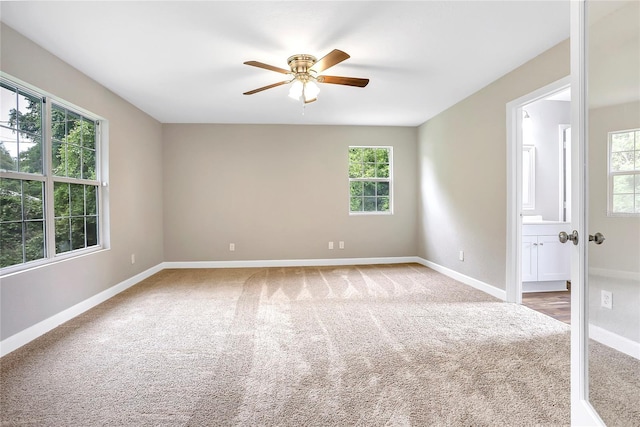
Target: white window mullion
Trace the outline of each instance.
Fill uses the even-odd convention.
[[[52,103],[49,98],[45,98],[44,110],[45,110],[42,135],[43,141],[43,172],[45,176],[45,224],[46,236],[45,240],[46,244],[46,259],[52,259],[55,255],[55,223],[54,200],[54,186],[52,166],[53,160],[53,152],[51,132],[51,107]]]

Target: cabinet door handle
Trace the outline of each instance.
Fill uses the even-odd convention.
[[[539,243],[540,246],[543,246],[545,244],[543,243]]]

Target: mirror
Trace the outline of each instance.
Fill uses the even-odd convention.
[[[522,182],[523,186],[522,193],[522,210],[531,210],[535,209],[535,146],[531,145],[523,145],[522,174]]]
[[[638,425],[640,418],[640,136],[640,5],[637,0],[623,1],[588,1],[586,2],[587,20],[587,85],[588,119],[587,142],[588,146],[587,229],[589,234],[603,233],[606,240],[601,244],[587,243],[587,268],[589,341],[588,348],[588,393],[590,402],[606,425]]]

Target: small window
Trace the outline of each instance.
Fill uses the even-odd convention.
[[[392,213],[392,147],[349,147],[349,173],[350,195],[350,213]]]
[[[632,129],[634,130],[618,131],[609,133],[609,214],[614,216],[621,215],[640,215],[640,129]]]

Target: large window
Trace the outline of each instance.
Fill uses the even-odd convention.
[[[634,129],[625,131],[609,132],[609,214],[614,215],[640,215],[640,129]]]
[[[350,194],[350,213],[392,213],[392,147],[349,147],[349,172]]]
[[[100,147],[99,119],[56,100],[23,87],[3,78],[0,82],[0,267],[4,272],[16,270],[32,264],[47,262],[57,257],[70,253],[76,254],[101,247],[101,228],[100,211],[101,191],[98,162]]]

